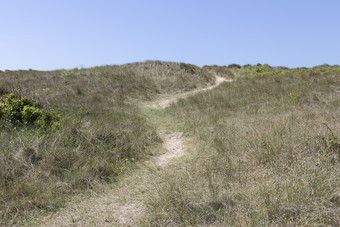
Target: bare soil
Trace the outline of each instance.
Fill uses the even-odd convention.
[[[168,134],[161,132],[159,134],[163,141],[163,145],[166,149],[168,152],[157,157],[156,162],[157,166],[166,166],[171,160],[179,158],[185,154],[184,152],[185,148],[184,148],[182,136],[182,132],[175,132]]]
[[[226,79],[222,77],[216,76],[216,80],[215,84],[205,88],[202,88],[187,92],[175,95],[174,96],[165,98],[152,103],[151,106],[153,108],[163,109],[168,107],[169,106],[173,103],[177,102],[180,98],[185,98],[187,97],[203,91],[210,90],[220,85],[221,83],[226,82],[232,82],[232,80],[230,79]]]

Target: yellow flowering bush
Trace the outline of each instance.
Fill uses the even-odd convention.
[[[20,125],[31,125],[40,128],[46,128],[51,127],[55,128],[59,127],[59,123],[61,116],[55,112],[43,109],[39,102],[33,101],[25,97],[23,98],[19,98],[14,94],[12,93],[7,95],[2,96],[0,106],[0,119],[10,123],[15,126]]]

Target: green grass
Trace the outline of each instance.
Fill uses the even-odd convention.
[[[164,225],[168,223],[179,225],[265,226],[270,225],[286,226],[295,225],[315,225],[338,226],[340,222],[339,192],[340,188],[340,78],[339,67],[322,66],[311,69],[270,69],[267,76],[257,71],[258,66],[247,66],[239,69],[211,66],[209,70],[234,72],[234,83],[226,83],[215,89],[181,100],[163,112],[181,130],[192,137],[194,141],[188,148],[189,156],[183,164],[185,170],[170,169],[158,178],[157,193],[151,195],[148,204],[150,216],[146,223],[153,225]]]
[[[161,142],[154,126],[150,125],[134,103],[153,99],[159,94],[172,94],[203,86],[213,81],[214,77],[198,67],[182,63],[154,62],[148,62],[117,66],[106,66],[87,69],[59,70],[46,72],[38,71],[8,71],[0,73],[0,96],[13,91],[18,97],[27,97],[40,103],[44,111],[54,111],[62,116],[60,122],[60,127],[55,130],[50,129],[42,131],[31,125],[21,124],[11,125],[6,118],[0,121],[0,196],[0,225],[15,224],[17,220],[30,216],[32,212],[44,212],[54,211],[64,206],[69,196],[80,193],[85,190],[99,188],[102,184],[113,182],[118,175],[124,172],[125,166],[142,159],[153,152],[153,148]],[[8,111],[7,118],[12,112]]]

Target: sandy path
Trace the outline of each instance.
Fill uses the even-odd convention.
[[[180,98],[185,98],[191,95],[193,95],[199,92],[210,90],[220,85],[221,83],[226,82],[232,82],[232,80],[230,79],[226,79],[222,77],[216,76],[216,80],[215,84],[205,88],[202,88],[187,92],[175,95],[172,97],[157,101],[151,105],[152,108],[156,108],[161,109],[167,108],[169,106],[173,103],[177,102]]]
[[[146,193],[153,182],[153,172],[149,168],[153,166],[164,168],[169,165],[171,161],[184,155],[184,146],[181,132],[176,132],[170,133],[158,132],[163,141],[163,146],[168,152],[158,156],[154,160],[145,162],[145,165],[150,167],[148,168],[142,167],[138,172],[127,175],[123,183],[115,188],[111,189],[103,194],[94,196],[78,201],[74,201],[71,206],[47,217],[38,225],[49,226],[134,226],[136,220],[137,220],[144,215],[144,206],[143,201],[145,201]]]
[[[153,175],[155,172],[151,170],[153,166],[164,168],[168,166],[172,161],[182,157],[185,153],[185,149],[181,132],[166,133],[160,130],[159,135],[163,141],[163,147],[168,151],[156,157],[152,161],[148,161],[141,165],[139,170],[126,175],[122,181],[116,183],[114,187],[104,192],[106,194],[93,195],[88,198],[78,198],[71,202],[69,206],[58,212],[46,217],[41,221],[39,221],[39,225],[48,226],[135,226],[137,220],[143,216],[145,211],[143,202],[146,200],[146,192],[149,191],[154,179]],[[196,90],[178,95],[177,96],[162,100],[156,105],[151,105],[151,107],[158,108],[165,108],[180,98],[184,98],[202,91],[213,89],[222,83],[232,81],[218,76],[215,84],[206,88]]]
[[[168,152],[157,157],[156,160],[156,164],[159,166],[166,166],[171,160],[179,158],[184,155],[184,151],[185,149],[183,144],[182,133],[183,132],[174,132],[169,134],[163,133],[165,132],[160,132],[159,135],[162,139],[164,148],[166,148]]]

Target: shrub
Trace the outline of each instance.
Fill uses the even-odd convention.
[[[180,69],[186,70],[184,71],[187,73],[193,74],[198,70],[200,69],[196,66],[191,64],[180,63]]]
[[[235,69],[239,69],[242,67],[240,65],[236,64],[232,64],[228,65],[228,68]]]
[[[29,125],[34,126],[39,128],[56,127],[59,125],[60,117],[57,113],[43,109],[39,102],[33,101],[26,97],[22,98],[18,98],[15,94],[12,93],[7,95],[2,96],[2,103],[0,103],[0,119],[10,123],[15,126],[20,125]]]

